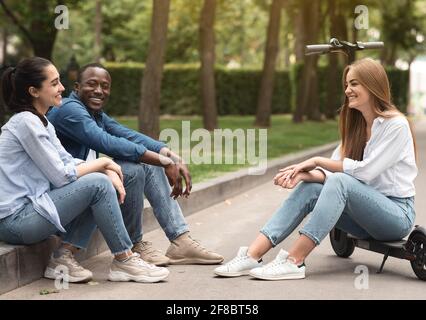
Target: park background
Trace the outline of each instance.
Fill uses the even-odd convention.
[[[389,75],[394,102],[406,115],[419,116],[426,110],[426,0],[366,0],[361,3],[353,0],[142,0],[79,1],[75,0],[0,0],[0,65],[15,65],[21,58],[36,55],[51,59],[61,72],[61,79],[69,93],[75,80],[77,67],[96,61],[105,64],[112,76],[111,96],[105,110],[123,124],[158,139],[161,129],[172,128],[180,132],[182,120],[191,120],[191,129],[204,128],[211,131],[217,128],[268,128],[268,160],[294,151],[338,140],[337,115],[343,99],[341,76],[344,66],[351,61],[367,56],[381,60]],[[304,56],[304,49],[307,44],[326,43],[333,37],[351,42],[383,41],[386,47],[381,50],[358,51],[355,56],[346,57],[342,55]],[[190,165],[195,183],[247,165],[236,164]],[[4,123],[9,117],[4,107],[0,105],[0,123]]]
[[[124,125],[155,137],[164,129],[174,129],[181,133],[182,121],[190,121],[192,132],[197,128],[243,130],[267,128],[268,138],[268,171],[261,176],[251,176],[242,168],[250,164],[188,164],[195,183],[189,199],[178,199],[193,234],[208,247],[223,253],[227,260],[234,256],[237,245],[247,243],[287,196],[290,191],[273,185],[271,179],[279,168],[318,155],[329,156],[339,138],[337,121],[338,110],[343,100],[341,74],[345,65],[353,60],[368,56],[381,60],[389,75],[394,103],[414,122],[419,152],[419,176],[416,180],[416,224],[426,225],[422,212],[426,206],[423,190],[426,190],[422,157],[426,148],[426,119],[422,119],[426,106],[426,0],[234,0],[0,0],[0,66],[13,66],[23,58],[35,55],[50,58],[60,71],[61,80],[70,92],[79,66],[97,61],[105,64],[112,76],[112,92],[106,111]],[[309,281],[285,283],[284,287],[273,282],[251,281],[241,278],[227,281],[214,277],[210,266],[171,266],[171,280],[155,286],[109,283],[107,277],[110,254],[101,234],[96,232],[89,247],[76,258],[94,272],[96,282],[89,285],[71,285],[69,290],[54,290],[52,281],[41,278],[51,252],[59,243],[54,237],[30,246],[16,246],[0,243],[0,299],[209,299],[353,299],[424,299],[424,283],[417,280],[406,260],[390,259],[381,275],[375,273],[382,260],[382,256],[363,250],[356,250],[352,259],[341,259],[335,256],[327,240],[309,261]],[[346,57],[342,55],[304,56],[304,48],[307,44],[328,43],[331,37],[349,41],[384,41],[385,49],[358,51],[355,56]],[[170,245],[146,202],[143,212],[144,236],[162,249]],[[358,290],[354,285],[357,274],[353,272],[361,263],[371,269],[369,290]],[[0,125],[11,115],[0,104]],[[282,245],[283,248],[298,235],[296,230]],[[270,252],[265,261],[271,260],[274,252]]]

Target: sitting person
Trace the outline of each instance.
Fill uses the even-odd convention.
[[[217,253],[207,250],[190,236],[188,227],[176,198],[182,195],[186,197],[190,195],[191,187],[191,177],[187,167],[182,161],[180,157],[168,149],[165,144],[133,130],[126,128],[107,115],[103,110],[108,100],[111,88],[111,77],[107,70],[100,64],[95,63],[84,66],[80,69],[75,87],[69,98],[65,98],[60,108],[52,108],[47,116],[55,128],[59,138],[66,150],[75,157],[88,161],[98,157],[99,153],[112,157],[122,168],[126,193],[126,199],[121,206],[121,210],[125,224],[133,244],[132,250],[140,254],[143,259],[156,265],[179,264],[218,264],[223,261],[223,257]],[[155,216],[171,243],[165,255],[153,248],[151,242],[143,240],[142,226],[141,221],[142,217],[144,194],[150,202]],[[182,190],[182,176],[186,185],[185,191]],[[166,162],[161,160],[163,154],[166,159],[174,161]]]
[[[6,106],[13,115],[3,127],[0,137],[0,240],[11,244],[24,245],[33,244],[59,233],[62,238],[62,244],[52,255],[44,274],[46,278],[55,279],[63,277],[57,266],[67,267],[69,282],[86,282],[92,279],[92,272],[83,268],[74,258],[73,254],[80,248],[87,248],[93,224],[98,226],[114,256],[108,279],[114,281],[157,282],[166,278],[170,272],[165,268],[155,266],[142,260],[138,254],[131,251],[133,245],[124,224],[115,188],[120,193],[120,202],[124,201],[123,175],[120,166],[108,158],[103,158],[88,162],[73,158],[61,145],[55,133],[54,128],[45,115],[51,105],[61,105],[62,99],[61,94],[64,90],[57,70],[51,62],[43,58],[33,57],[22,61],[14,68],[8,68],[3,74],[1,83],[2,97]]]
[[[298,185],[261,230],[259,235],[249,247],[241,247],[236,257],[224,265],[217,267],[214,271],[217,276],[232,277],[248,274],[256,278],[268,280],[300,279],[305,277],[305,259],[310,253],[329,233],[335,227],[360,238],[372,238],[382,241],[399,240],[409,234],[415,220],[414,201],[415,189],[414,182],[417,172],[414,138],[409,123],[403,114],[392,104],[388,79],[385,71],[381,64],[371,59],[362,59],[347,67],[344,72],[343,77],[345,100],[340,113],[340,125],[341,143],[329,159],[322,157],[315,157],[280,170],[273,180],[281,187],[291,189]],[[300,236],[292,245],[288,252],[282,249],[271,263],[263,265],[261,259],[264,254],[287,238],[309,213],[310,219],[299,232]]]

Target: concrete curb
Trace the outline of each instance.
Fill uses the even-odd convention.
[[[291,154],[269,161],[265,172],[260,175],[249,174],[249,168],[243,169],[194,185],[190,199],[178,199],[179,203],[185,216],[192,214],[257,186],[271,180],[278,170],[285,166],[305,160],[315,155],[328,156],[337,145],[337,141],[328,144]],[[46,265],[51,253],[59,244],[59,239],[55,236],[32,246],[16,246],[0,243],[0,294],[5,293],[34,281],[42,277]],[[76,258],[81,261],[101,253],[109,249],[98,229],[94,235],[87,250],[80,252]],[[144,234],[160,227],[153,214],[152,207],[146,202],[143,214],[143,226]]]

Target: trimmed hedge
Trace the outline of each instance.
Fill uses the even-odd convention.
[[[218,66],[216,70],[216,90],[218,111],[220,115],[235,114],[244,115],[256,113],[258,91],[260,87],[261,70],[251,69],[228,69]],[[160,109],[162,114],[186,115],[201,114],[199,79],[199,65],[166,65],[163,74]],[[112,86],[110,99],[106,108],[108,113],[115,115],[137,115],[139,106],[141,79],[144,68],[144,64],[128,63],[124,64],[108,63],[107,67],[112,77]],[[295,81],[300,78],[300,65],[293,67],[291,71],[277,71],[275,77],[275,84],[272,102],[272,113],[291,113],[295,105]],[[395,104],[405,111],[408,94],[408,72],[395,69],[387,69]],[[320,107],[322,111],[325,103],[325,87],[326,67],[319,67]],[[336,85],[340,86],[340,82]]]
[[[399,110],[405,114],[407,114],[407,109],[409,94],[409,70],[403,71],[396,68],[385,68],[388,75],[393,102],[399,109]]]
[[[407,114],[407,107],[409,95],[409,70],[402,70],[392,67],[385,67],[386,72],[390,83],[392,101],[399,110],[405,114]],[[324,112],[325,105],[327,100],[327,78],[328,66],[323,66],[318,68],[318,85],[320,105],[320,111]],[[296,84],[302,77],[303,64],[293,64],[291,71],[291,75],[292,91],[294,94],[292,98],[292,110],[294,110],[296,103],[296,96],[297,88]],[[342,80],[343,69],[338,67],[338,81],[336,85],[338,88],[338,93],[336,98],[338,101],[336,104],[336,111],[342,105],[344,96],[341,78]]]

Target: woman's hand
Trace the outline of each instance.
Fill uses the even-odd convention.
[[[284,168],[280,170],[280,172],[284,172],[291,171],[285,176],[289,179],[295,177],[298,173],[303,172],[308,172],[315,169],[318,165],[317,163],[318,161],[318,157],[313,157],[298,164],[292,165]]]
[[[115,171],[107,169],[106,171],[105,169],[105,174],[108,176],[112,183],[114,187],[117,191],[119,196],[118,199],[120,205],[123,204],[126,196],[126,192],[121,178]]]
[[[109,170],[115,172],[119,177],[122,183],[123,183],[124,180],[122,171],[120,166],[112,160],[108,158],[105,158],[105,164],[104,168],[105,170]],[[100,159],[102,159],[101,157]]]
[[[283,171],[281,171],[285,169],[281,169],[279,173],[274,177],[274,184],[282,187],[288,189],[293,189],[300,181],[304,181],[306,173],[304,172],[300,172],[292,178],[290,180],[289,176],[292,174],[293,170],[291,169]]]
[[[112,160],[106,157],[102,157],[97,159],[81,163],[76,166],[77,178],[93,172],[99,172],[106,173],[106,170],[110,170],[115,172],[123,183],[123,175],[120,166]]]

